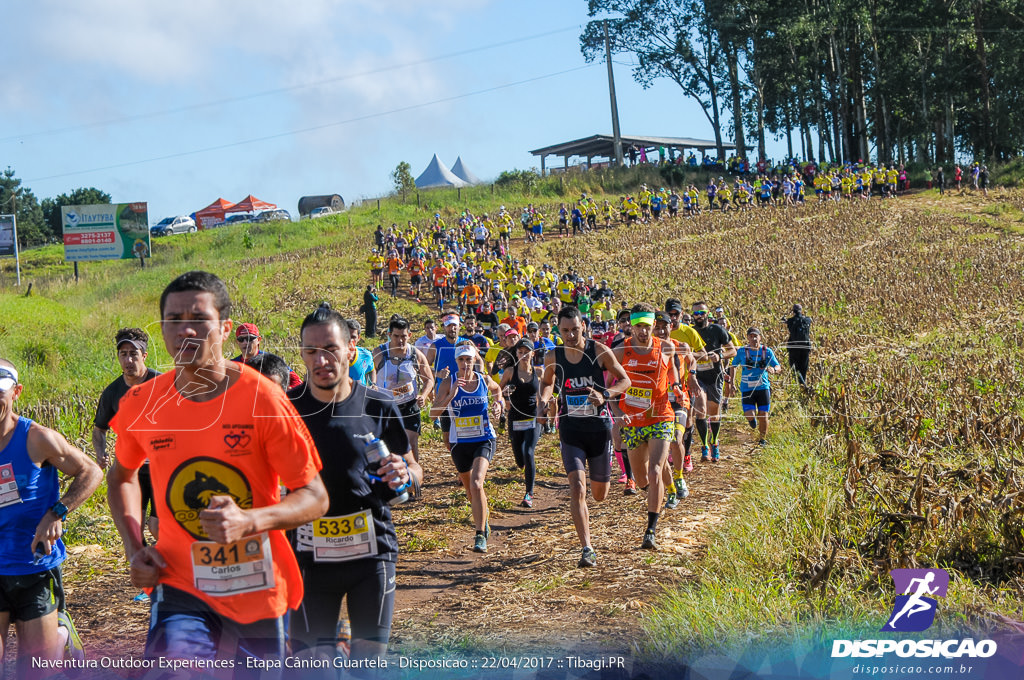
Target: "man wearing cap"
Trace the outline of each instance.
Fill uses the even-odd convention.
[[[706,397],[707,405],[707,418],[695,413],[695,425],[702,442],[702,461],[718,462],[720,455],[718,436],[721,428],[720,413],[725,375],[724,369],[725,361],[735,356],[736,349],[726,329],[712,322],[709,318],[709,307],[704,301],[698,301],[693,304],[692,311],[694,326],[704,343],[704,357],[698,357],[696,378]]]
[[[499,339],[500,349],[495,355],[490,364],[490,375],[500,375],[508,368],[515,365],[518,359],[514,347],[522,337],[520,331],[506,323],[502,323],[499,327],[500,338]]]
[[[811,317],[804,315],[800,304],[795,304],[792,309],[792,316],[782,319],[789,331],[789,337],[787,341],[787,351],[790,365],[796,374],[798,380],[802,386],[806,387],[806,377],[809,366],[809,355],[811,350],[810,327],[813,322]]]
[[[14,622],[18,640],[18,656],[15,678],[47,675],[32,667],[32,659],[56,660],[61,658],[63,645],[58,627],[59,612],[65,608],[60,566],[67,554],[61,538],[67,514],[82,504],[100,484],[103,472],[87,455],[67,442],[61,434],[16,414],[13,407],[23,390],[16,368],[8,360],[0,359],[0,629],[4,634],[0,639],[0,657],[10,624]],[[58,472],[73,480],[62,495]]]
[[[763,446],[767,444],[767,435],[770,406],[770,383],[768,374],[780,374],[782,369],[772,349],[762,345],[762,333],[759,327],[750,327],[747,331],[747,345],[740,347],[732,361],[732,371],[735,372],[735,367],[742,367],[742,371],[740,388],[744,415],[752,429],[756,428],[759,432],[759,444]]]
[[[461,319],[459,314],[453,312],[443,316],[441,320],[444,335],[435,340],[426,353],[426,359],[435,378],[434,389],[436,397],[440,382],[437,378],[438,373],[447,367],[449,374],[455,374],[458,370],[458,366],[455,360],[455,349],[459,342],[468,339],[460,334]],[[447,434],[450,428],[450,419],[446,413],[440,416],[439,421],[434,424],[439,424],[443,432]],[[448,437],[444,436],[444,442],[448,445]]]
[[[240,323],[235,332],[235,340],[240,350],[240,354],[233,358],[232,361],[244,363],[261,353],[260,346],[262,339],[257,326],[252,323]]]
[[[97,462],[104,470],[108,465],[109,459],[106,447],[106,439],[111,420],[117,412],[121,398],[126,394],[131,387],[143,383],[160,375],[160,373],[146,366],[145,362],[148,356],[148,334],[140,328],[121,328],[115,335],[115,343],[116,355],[123,373],[106,387],[101,394],[94,419],[92,442]],[[152,487],[150,481],[149,464],[147,460],[139,470],[139,484],[141,489],[143,517],[145,518],[148,506],[149,516],[147,524],[153,537],[157,537],[157,526]]]
[[[265,353],[260,347],[262,340],[258,327],[252,323],[242,323],[236,328],[235,339],[240,349],[241,353],[230,360],[241,363],[248,363],[256,357]],[[289,368],[289,380],[284,389],[290,389],[303,383],[301,377]]]

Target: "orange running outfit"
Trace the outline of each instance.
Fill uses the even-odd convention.
[[[280,503],[280,483],[293,490],[307,485],[315,478],[322,464],[307,428],[281,389],[244,364],[240,378],[216,399],[199,403],[182,398],[174,385],[175,370],[132,388],[121,401],[119,412],[111,424],[118,435],[115,452],[120,465],[135,471],[149,458],[157,513],[161,520],[157,549],[169,566],[162,570],[160,583],[199,598],[218,614],[242,624],[279,617],[302,602],[303,584],[296,560],[283,531],[274,530],[246,537],[227,546],[210,541],[199,521],[199,514],[215,496],[229,495],[242,510]]]
[[[675,415],[668,397],[670,368],[662,356],[662,346],[660,338],[652,338],[652,346],[649,352],[642,354],[637,351],[631,338],[626,338],[624,345],[622,365],[632,383],[620,400],[620,408],[629,421],[622,428],[623,442],[628,449],[635,449],[651,439],[673,440],[675,435]]]

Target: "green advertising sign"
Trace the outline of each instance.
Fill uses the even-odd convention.
[[[65,206],[61,207],[65,256],[65,261],[82,261],[116,259],[133,259],[141,257],[150,257],[150,237],[147,202],[104,205]]]

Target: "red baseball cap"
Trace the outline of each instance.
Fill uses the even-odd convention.
[[[241,323],[236,330],[236,338],[245,335],[250,335],[258,337],[261,337],[257,326],[252,323]]]

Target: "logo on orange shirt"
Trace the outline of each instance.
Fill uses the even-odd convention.
[[[242,509],[252,508],[252,490],[246,477],[235,467],[213,458],[202,457],[188,460],[179,466],[171,475],[167,488],[166,502],[178,524],[193,537],[197,539],[209,539],[198,520],[200,512],[208,506],[214,496],[228,496]]]

